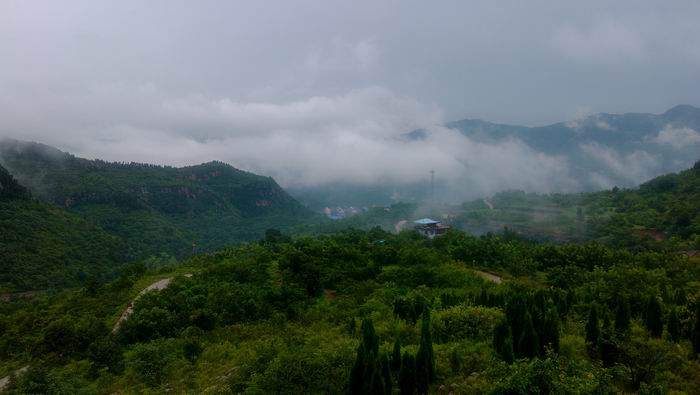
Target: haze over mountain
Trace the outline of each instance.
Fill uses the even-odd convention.
[[[596,1],[560,4],[510,1],[504,3],[447,1],[437,6],[423,2],[314,2],[266,4],[164,1],[99,3],[79,1],[37,3],[7,0],[0,5],[0,45],[4,69],[0,76],[0,137],[41,142],[85,158],[182,166],[218,160],[243,170],[274,177],[283,188],[351,191],[344,186],[369,190],[390,189],[380,194],[383,201],[395,192],[408,198],[416,198],[429,182],[429,169],[435,169],[443,198],[460,200],[513,188],[540,191],[570,191],[631,184],[690,164],[681,153],[679,165],[669,164],[652,145],[680,150],[695,144],[697,127],[682,122],[679,130],[643,116],[618,122],[592,114],[660,113],[680,103],[700,105],[699,3],[682,0],[672,7],[662,1]],[[534,126],[568,123],[529,130],[522,139],[485,139],[477,133],[457,134],[444,126],[467,116],[502,124]],[[416,129],[430,130],[429,139],[408,142],[401,136]],[[641,132],[653,140],[620,148]],[[570,138],[574,130],[592,138]],[[593,161],[595,166],[580,168],[581,160]],[[618,128],[619,139],[603,122]]]
[[[423,164],[418,182],[402,182],[390,179],[370,185],[363,185],[349,181],[313,187],[291,186],[290,192],[312,206],[388,204],[393,201],[419,201],[430,199],[429,169],[436,169],[436,200],[443,202],[456,202],[487,196],[504,190],[515,189],[539,193],[594,191],[614,187],[633,187],[653,177],[687,168],[700,158],[700,108],[687,105],[678,105],[660,114],[633,113],[619,114],[600,113],[565,122],[538,127],[499,124],[477,119],[466,119],[402,134],[396,144],[421,148],[425,151],[410,158],[417,164]],[[457,165],[453,167],[439,166],[446,160],[456,161]]]

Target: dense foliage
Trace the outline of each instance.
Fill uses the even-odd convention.
[[[179,168],[135,163],[119,163],[82,159],[42,144],[3,140],[0,144],[0,162],[40,199],[66,209],[81,216],[124,241],[127,248],[125,254],[131,259],[142,259],[163,254],[180,257],[196,252],[212,251],[237,242],[258,239],[268,227],[287,229],[304,224],[315,218],[271,179],[242,171],[220,162],[211,162],[200,165]]]
[[[83,289],[2,305],[0,312],[0,375],[29,364],[29,370],[12,383],[10,394],[33,390],[93,393],[131,392],[318,393],[403,393],[437,392],[513,394],[546,393],[612,393],[621,391],[694,392],[700,385],[700,340],[700,291],[698,262],[683,255],[632,251],[595,244],[553,245],[491,236],[476,238],[455,231],[428,241],[409,231],[394,236],[375,228],[369,232],[345,231],[329,236],[293,240],[271,230],[262,241],[191,258],[179,266],[149,272],[131,264],[117,281],[105,284],[94,283]],[[173,278],[167,289],[147,293],[135,301],[134,312],[113,334],[110,330],[121,310],[139,291],[159,278]],[[477,269],[500,273],[505,282],[499,284],[483,279]]]

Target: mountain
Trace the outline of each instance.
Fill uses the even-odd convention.
[[[631,187],[656,176],[688,168],[700,158],[700,108],[689,105],[678,105],[660,114],[636,113],[615,114],[601,113],[569,121],[534,127],[495,123],[477,119],[465,119],[447,123],[448,131],[441,130],[439,138],[445,139],[444,133],[456,133],[467,138],[465,148],[475,149],[474,143],[494,148],[507,148],[509,143],[519,143],[525,148],[517,150],[515,155],[527,155],[534,160],[521,162],[508,160],[509,148],[489,150],[503,156],[503,163],[523,163],[530,167],[542,157],[556,158],[557,168],[552,171],[551,166],[543,169],[560,176],[558,180],[539,179],[527,171],[522,171],[522,179],[514,175],[500,180],[498,171],[487,165],[480,169],[479,163],[465,164],[465,173],[456,177],[438,173],[435,182],[435,190],[441,201],[455,202],[467,199],[480,198],[498,191],[531,186],[527,192],[546,192],[541,188],[548,187],[548,191],[587,192],[619,187]],[[310,207],[387,205],[397,202],[421,202],[431,197],[427,166],[423,182],[410,183],[382,182],[375,185],[357,185],[346,182],[310,187],[297,187],[289,191]],[[401,135],[398,140],[404,143],[429,145],[432,132],[428,129],[419,129]],[[517,187],[512,184],[533,179],[539,182],[522,182]],[[563,180],[573,181],[558,189]]]
[[[80,158],[46,145],[5,139],[0,144],[0,163],[4,166],[39,199],[78,215],[125,241],[128,259],[138,259],[150,256],[182,256],[190,253],[221,248],[227,244],[259,238],[268,227],[287,229],[315,217],[283,190],[273,179],[242,171],[222,162],[212,162],[179,168],[136,163],[115,163]]]
[[[615,186],[633,186],[645,179],[665,173],[678,171],[691,165],[700,157],[700,109],[689,105],[678,105],[661,114],[634,113],[618,114],[599,113],[576,120],[537,127],[529,127],[497,124],[479,120],[464,120],[448,123],[447,127],[457,130],[465,136],[477,142],[496,143],[511,139],[518,139],[537,152],[566,158],[572,169],[572,175],[580,181],[585,192]]]
[[[112,277],[126,260],[121,255],[123,247],[118,237],[110,235],[100,228],[65,210],[32,199],[28,190],[18,183],[4,167],[0,166],[0,255],[2,259],[2,269],[0,273],[0,292],[18,291],[75,285],[89,276],[108,278]]]

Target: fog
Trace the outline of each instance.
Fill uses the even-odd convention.
[[[665,169],[653,154],[642,150],[622,153],[606,146],[591,144],[580,147],[590,160],[604,165],[608,172],[588,174],[584,181],[574,176],[569,158],[536,151],[517,139],[480,143],[442,125],[449,121],[470,117],[532,126],[568,120],[573,129],[584,119],[605,130],[605,122],[586,116],[600,112],[661,112],[678,103],[700,104],[700,24],[700,4],[693,1],[629,1],[579,3],[539,1],[479,2],[358,1],[238,2],[123,1],[110,3],[87,1],[46,2],[4,1],[0,6],[0,137],[39,141],[87,158],[182,165],[221,160],[243,169],[275,177],[284,187],[317,186],[338,182],[368,185],[426,183],[429,169],[437,171],[441,184],[466,198],[512,189],[546,192],[572,192],[591,184],[607,188],[622,179],[632,185]],[[653,142],[676,150],[700,145],[700,134],[692,128],[661,127]],[[402,138],[416,128],[429,131],[423,141]]]

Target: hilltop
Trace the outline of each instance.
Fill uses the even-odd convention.
[[[303,225],[316,217],[291,197],[271,178],[239,170],[222,162],[212,162],[181,168],[137,163],[117,163],[79,158],[55,148],[41,144],[4,139],[0,144],[0,164],[34,195],[36,201],[27,202],[16,208],[13,217],[26,214],[44,219],[59,215],[65,219],[61,226],[78,221],[100,230],[95,232],[121,241],[120,256],[127,261],[140,260],[151,257],[162,262],[199,252],[205,252],[243,241],[257,240],[269,228],[289,229]],[[62,232],[47,232],[58,238],[69,239],[76,236],[68,227]],[[39,208],[45,212],[41,215],[28,213]],[[29,226],[32,221],[19,224]]]

